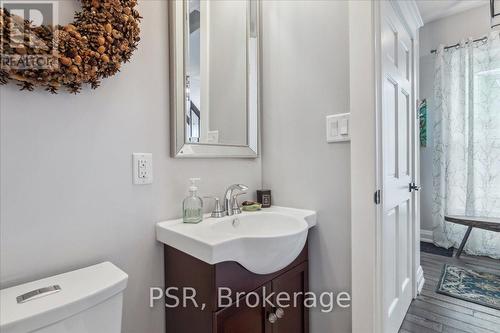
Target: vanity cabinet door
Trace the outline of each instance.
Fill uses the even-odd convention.
[[[284,292],[290,295],[291,301],[289,302],[281,302],[288,304],[290,306],[281,308],[283,316],[272,325],[272,333],[308,333],[309,329],[308,309],[304,307],[304,293],[308,291],[308,266],[307,262],[305,262],[294,268],[282,275],[276,278],[272,282],[272,289],[276,296],[281,292]],[[297,302],[294,302],[294,294],[298,294]],[[279,309],[278,305],[273,311],[278,314]],[[274,304],[277,305],[275,300]]]
[[[267,319],[267,315],[269,310],[261,306],[251,307],[249,305],[255,303],[255,297],[251,297],[249,302],[240,299],[239,306],[235,304],[214,314],[214,333],[272,333],[270,324]],[[255,291],[262,298],[263,292],[263,288],[265,288],[269,291],[272,285],[268,284],[263,287]]]

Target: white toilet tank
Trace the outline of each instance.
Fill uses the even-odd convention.
[[[121,332],[123,293],[128,281],[128,275],[108,261],[100,264],[17,286],[0,290],[0,333],[25,333],[29,332],[44,333],[117,333]]]

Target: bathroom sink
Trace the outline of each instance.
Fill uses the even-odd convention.
[[[207,216],[204,221],[198,224],[184,224],[181,219],[157,223],[156,229],[157,240],[197,258],[209,264],[215,264],[226,261],[233,261],[237,262],[250,271],[257,274],[269,274],[280,270],[290,264],[300,254],[307,240],[308,230],[316,224],[316,215],[314,211],[280,207],[273,207],[256,212],[245,212],[241,214],[219,218],[211,218]]]
[[[296,234],[299,234],[306,229],[308,229],[308,225],[305,220],[294,216],[285,215],[274,212],[256,212],[243,215],[243,214],[225,218],[219,222],[211,224],[211,228],[216,232],[228,233],[236,236],[256,238],[278,237]]]

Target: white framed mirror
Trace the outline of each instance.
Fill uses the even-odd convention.
[[[171,143],[172,156],[178,158],[225,157],[254,158],[258,156],[258,151],[260,95],[259,72],[259,28],[260,0],[179,0],[169,1],[170,23],[170,41],[171,119]]]

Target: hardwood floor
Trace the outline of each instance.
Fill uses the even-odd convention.
[[[440,294],[435,292],[442,270],[443,264],[448,263],[463,267],[500,274],[500,260],[483,257],[476,257],[463,254],[459,259],[421,252],[421,264],[424,271],[425,283],[421,294],[412,302],[399,333],[434,333],[438,332],[447,333],[500,333],[500,310],[494,309]]]

